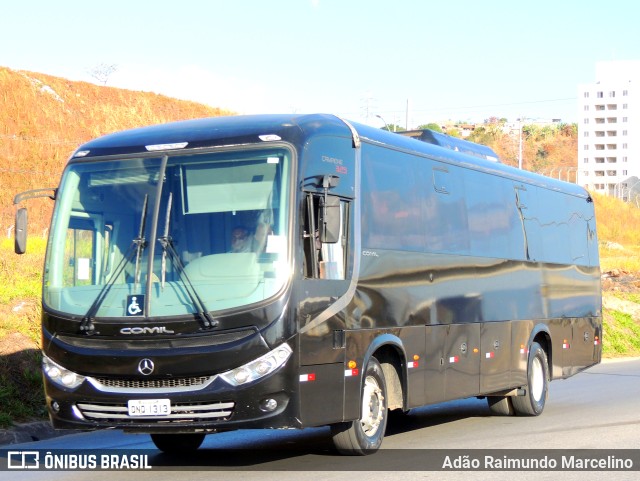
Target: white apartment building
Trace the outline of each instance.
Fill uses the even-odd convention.
[[[610,61],[596,63],[596,83],[578,85],[578,169],[577,183],[592,191],[615,196],[627,200],[640,194],[640,61]]]

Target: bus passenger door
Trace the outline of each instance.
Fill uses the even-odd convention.
[[[330,195],[326,204],[323,196],[308,193],[304,210],[303,242],[304,258],[304,278],[298,285],[298,321],[300,349],[300,371],[301,375],[300,394],[301,422],[306,426],[342,421],[344,410],[346,326],[344,311],[337,310],[334,305],[346,292],[349,286],[347,275],[348,230],[346,221],[349,217],[349,202]],[[324,234],[319,226],[327,215],[337,216],[339,227],[329,234]]]

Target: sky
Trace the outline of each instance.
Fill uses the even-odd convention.
[[[0,66],[98,83],[91,73],[100,65],[115,65],[115,71],[107,78],[107,86],[153,92],[245,113],[330,113],[383,128],[385,122],[411,128],[430,122],[481,122],[490,117],[516,119],[577,121],[577,85],[595,82],[595,62],[611,60],[640,60],[640,3],[636,0],[453,0],[152,0],[57,0],[5,0],[0,11]]]

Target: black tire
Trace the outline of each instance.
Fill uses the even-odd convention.
[[[550,380],[547,356],[544,350],[538,343],[534,342],[531,346],[529,353],[527,372],[527,383],[524,396],[514,396],[512,400],[513,406],[516,414],[520,416],[538,416],[543,412],[548,395],[548,388]]]
[[[362,413],[360,419],[353,421],[335,424],[331,428],[334,445],[341,454],[352,455],[362,455],[371,454],[378,450],[382,442],[387,425],[388,415],[386,393],[387,393],[384,373],[377,359],[372,357],[369,362],[364,373],[361,393]]]
[[[487,399],[488,406],[492,415],[497,416],[511,416],[515,413],[511,398],[510,396],[489,396],[485,399]]]
[[[198,449],[202,443],[205,437],[205,433],[192,433],[188,434],[151,434],[151,438],[156,447],[160,450],[166,453],[186,453],[194,451]]]

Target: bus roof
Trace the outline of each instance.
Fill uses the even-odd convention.
[[[309,138],[317,134],[352,138],[352,133],[343,119],[330,114],[278,114],[216,117],[188,120],[144,127],[122,131],[100,137],[83,144],[72,156],[72,162],[93,159],[100,156],[142,154],[154,150],[172,150],[187,146],[191,148],[202,148],[233,145],[252,144],[280,139],[301,146]],[[488,147],[449,137],[442,139],[433,132],[427,135],[432,141],[426,142],[362,124],[349,122],[363,141],[375,144],[431,157],[437,160],[511,178],[516,181],[532,184],[589,198],[588,192],[579,186],[508,166],[492,159],[491,153],[496,154]]]

